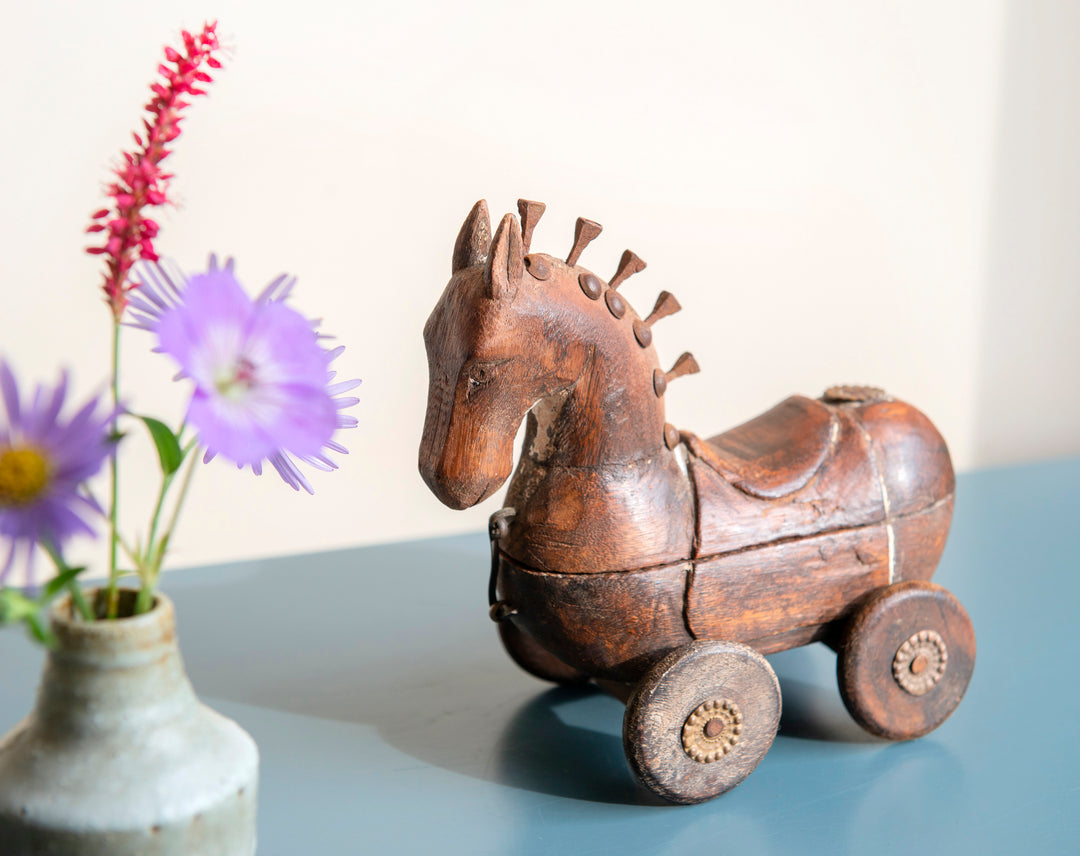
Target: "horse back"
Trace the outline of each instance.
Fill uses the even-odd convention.
[[[698,505],[693,568],[686,595],[688,626],[696,637],[744,641],[768,653],[823,638],[830,623],[844,617],[867,592],[900,579],[930,579],[943,549],[951,519],[954,476],[945,442],[928,419],[911,405],[882,396],[867,400],[812,400],[795,396],[757,419],[706,442],[687,435],[688,467]],[[770,466],[784,469],[770,474]]]

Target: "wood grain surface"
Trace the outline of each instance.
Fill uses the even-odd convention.
[[[560,660],[593,676],[618,681],[636,681],[664,652],[693,640],[683,619],[687,566],[680,564],[640,571],[593,574],[559,574],[525,569],[504,558],[499,570],[499,595],[518,611],[509,619],[547,648]]]
[[[590,681],[590,675],[572,667],[560,660],[511,621],[507,620],[498,622],[497,627],[501,642],[510,657],[521,669],[542,680],[564,685],[580,685]]]
[[[884,524],[845,530],[841,530],[734,553],[695,562],[687,597],[687,619],[694,637],[750,642],[770,652],[769,639],[799,628],[820,627],[845,616],[860,597],[889,582],[889,548]]]

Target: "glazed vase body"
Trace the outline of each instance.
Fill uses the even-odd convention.
[[[135,856],[247,856],[254,853],[258,754],[253,740],[237,724],[199,703],[185,672],[177,646],[173,605],[159,594],[154,609],[143,615],[111,621],[72,620],[70,602],[60,602],[50,620],[60,644],[48,654],[34,711],[0,741],[0,852],[7,856]]]

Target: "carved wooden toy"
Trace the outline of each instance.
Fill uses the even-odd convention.
[[[486,202],[477,202],[462,227],[453,252],[452,276],[424,329],[431,384],[418,464],[425,481],[444,504],[461,510],[489,497],[512,473],[515,432],[527,414],[525,445],[502,510],[492,516],[491,612],[510,657],[532,675],[564,684],[594,680],[627,700],[623,731],[626,756],[641,783],[673,803],[697,803],[740,783],[764,757],[778,729],[780,686],[764,655],[821,640],[837,651],[839,688],[850,714],[869,732],[898,741],[923,735],[940,725],[960,703],[974,668],[975,642],[970,620],[955,596],[929,581],[945,545],[953,508],[954,474],[944,440],[923,413],[873,387],[833,387],[818,400],[794,395],[758,417],[706,441],[665,421],[664,397],[670,382],[699,368],[689,353],[664,372],[653,349],[653,324],[681,307],[664,291],[647,317],[638,317],[619,288],[646,264],[628,250],[608,282],[577,263],[601,226],[580,218],[566,260],[529,249],[544,204],[521,200],[520,217],[506,214],[492,240]]]

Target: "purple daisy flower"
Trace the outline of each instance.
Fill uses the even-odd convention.
[[[113,449],[109,429],[113,412],[98,413],[98,398],[93,398],[66,421],[61,416],[67,392],[68,376],[63,371],[55,389],[38,386],[29,400],[21,399],[15,377],[6,362],[0,360],[0,391],[3,407],[0,417],[0,544],[7,541],[6,557],[0,549],[0,585],[13,569],[17,553],[24,553],[31,584],[36,545],[46,543],[59,551],[69,538],[77,534],[95,534],[84,518],[87,511],[102,515],[102,509],[89,495],[80,492],[80,486],[99,471]]]
[[[342,396],[361,382],[334,382],[335,374],[328,366],[345,348],[326,350],[319,344],[318,326],[284,304],[296,280],[285,275],[276,279],[253,301],[236,279],[231,258],[220,268],[212,255],[207,272],[186,278],[170,264],[139,263],[134,271],[140,287],[130,297],[132,325],[156,333],[159,351],[174,357],[181,370],[177,377],[191,379],[196,387],[186,415],[206,449],[207,462],[218,454],[261,475],[263,463],[268,461],[292,488],[315,492],[296,464],[297,459],[325,472],[337,468],[326,452],[348,453],[344,447],[331,439],[336,429],[354,427],[358,420],[339,411],[358,403],[358,398]]]

